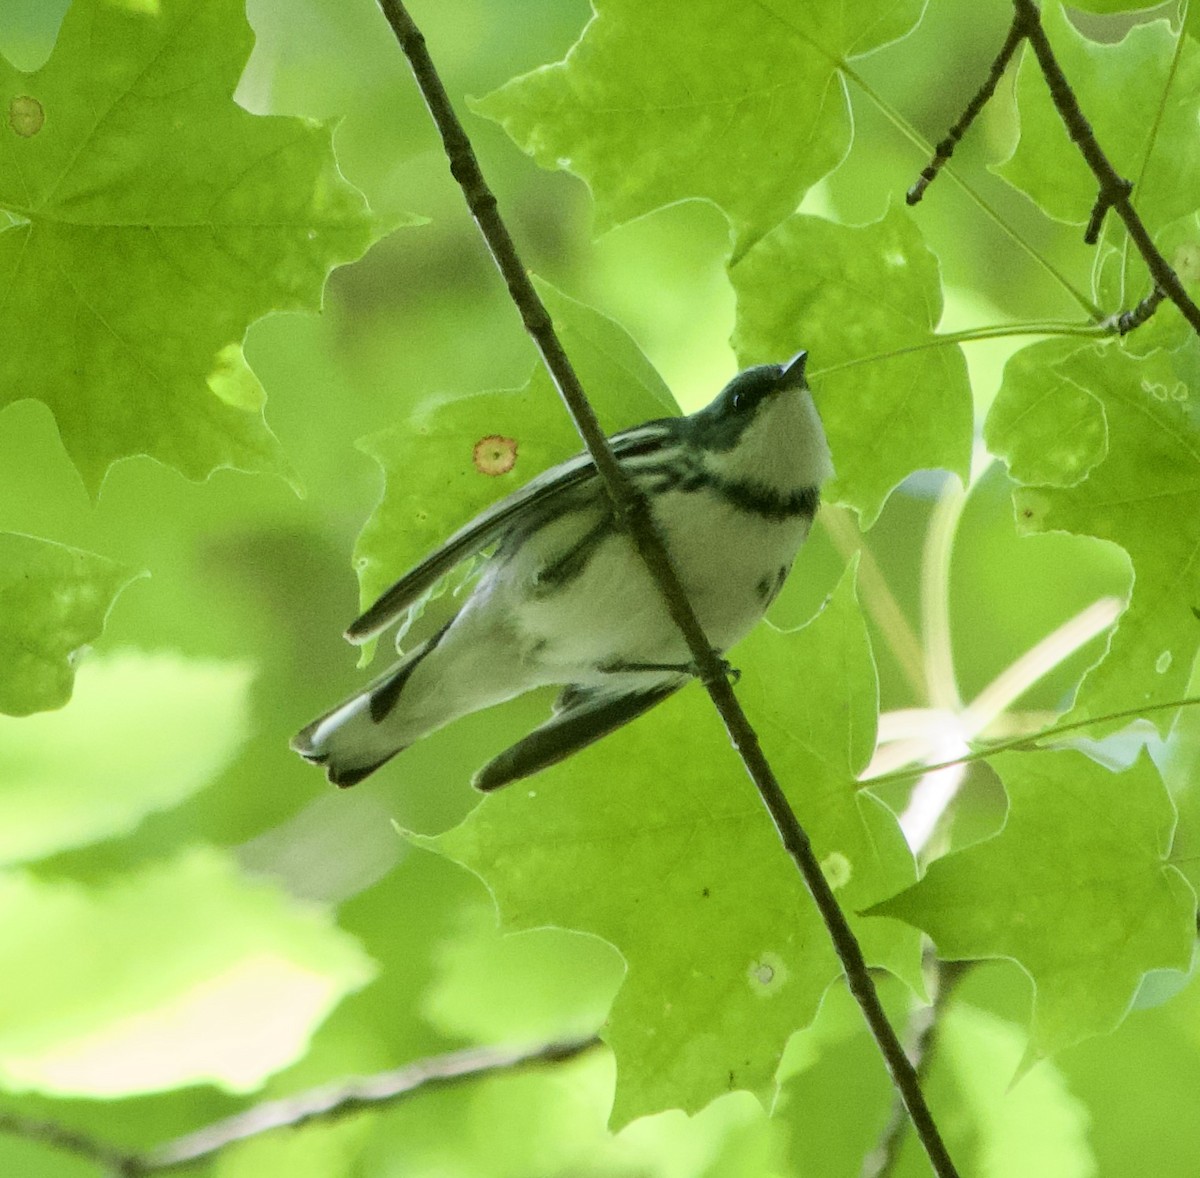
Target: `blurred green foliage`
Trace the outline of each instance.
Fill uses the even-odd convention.
[[[431,737],[352,793],[336,796],[285,747],[295,728],[361,680],[341,633],[359,603],[390,576],[512,479],[456,480],[456,439],[481,436],[478,414],[509,406],[540,466],[578,447],[478,239],[393,37],[372,0],[247,0],[253,48],[234,0],[75,0],[9,0],[0,11],[0,533],[0,710],[0,744],[0,962],[0,1108],[141,1149],[260,1100],[459,1047],[603,1032],[616,1046],[558,1066],[455,1086],[336,1124],[262,1136],[196,1168],[208,1174],[741,1177],[856,1174],[886,1126],[892,1095],[856,1009],[836,984],[806,1030],[833,970],[825,944],[709,710],[692,692],[541,779],[475,809],[470,772],[545,715],[548,699],[521,699]],[[736,656],[747,704],[835,876],[851,869],[854,912],[887,896],[957,955],[1016,958],[974,966],[954,991],[929,1079],[932,1104],[964,1174],[1192,1173],[1196,983],[1184,974],[1195,903],[1164,855],[1194,884],[1196,720],[1168,714],[1077,753],[1016,753],[1001,765],[1014,802],[985,763],[965,769],[921,839],[911,833],[931,804],[906,781],[853,795],[881,705],[882,746],[934,761],[1065,713],[1133,583],[1133,602],[1078,702],[1088,716],[1158,704],[1189,692],[1196,644],[1197,343],[1171,307],[1121,345],[1093,325],[1146,293],[1142,266],[1110,215],[1098,250],[1079,240],[1092,195],[1028,61],[1010,73],[921,205],[902,212],[903,195],[981,80],[1011,18],[1007,1],[869,7],[781,0],[756,7],[604,3],[594,24],[586,0],[414,0],[414,10],[530,268],[544,279],[608,425],[705,403],[739,364],[808,347],[846,501],[879,518],[865,535],[845,509],[829,506],[768,621],[777,628]],[[1194,3],[1181,41],[1175,7],[1090,2],[1084,15],[1047,3],[1047,25],[1101,140],[1148,195],[1152,230],[1193,291],[1200,285]],[[883,983],[896,1022],[920,1006],[913,929],[858,915],[869,949],[909,983]],[[47,1144],[0,1132],[0,1174],[90,1178],[102,1168]],[[1011,1084],[1046,1001],[1058,1001],[1070,1046]],[[1145,914],[1103,899],[1124,855],[1171,895]],[[1086,972],[1112,927],[1161,933]],[[1072,1002],[1044,963],[1057,949],[1093,1000]],[[501,901],[451,860],[412,846],[397,827],[470,862]],[[905,1140],[893,1175],[928,1173],[915,1142]],[[256,236],[235,224],[246,199],[275,232]],[[713,923],[684,885],[712,876]],[[1150,973],[1115,1033],[1075,1042],[1111,1022]],[[930,873],[915,886],[903,827]],[[769,959],[772,928],[804,941]],[[1100,600],[1070,637],[1047,637]],[[856,551],[859,613],[844,577]],[[612,356],[639,379],[617,388]]]

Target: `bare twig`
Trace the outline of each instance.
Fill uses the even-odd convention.
[[[336,1120],[367,1109],[397,1102],[416,1093],[478,1078],[572,1059],[600,1045],[599,1038],[593,1037],[554,1043],[532,1050],[470,1049],[420,1060],[400,1068],[317,1088],[275,1101],[263,1103],[157,1147],[139,1159],[139,1168],[125,1172],[132,1178],[182,1168],[217,1153],[235,1143],[277,1128],[294,1128],[319,1120]]]
[[[1094,245],[1098,243],[1105,215],[1111,207],[1114,199],[1114,194],[1123,192],[1126,197],[1131,195],[1134,187],[1131,181],[1122,179],[1116,189],[1110,190],[1102,188],[1098,193],[1085,230],[1084,238],[1085,244]]]
[[[969,103],[960,119],[953,125],[943,140],[937,144],[935,155],[906,194],[906,203],[912,207],[922,199],[925,191],[951,157],[958,143],[993,95],[1004,72],[1025,35],[1018,17],[1015,16],[1002,48],[991,65],[987,79]]]
[[[910,1057],[921,1080],[925,1080],[935,1055],[942,1019],[948,1007],[953,991],[972,963],[968,962],[935,962],[929,973],[932,977],[929,987],[932,991],[930,1004],[919,1007],[914,1011],[906,1030]],[[889,1178],[898,1163],[907,1125],[903,1106],[896,1100],[886,1126],[875,1149],[864,1160],[861,1178]]]
[[[295,1128],[316,1121],[333,1121],[367,1109],[388,1106],[421,1092],[469,1080],[573,1059],[600,1045],[596,1036],[548,1044],[532,1050],[477,1048],[430,1057],[397,1069],[336,1082],[273,1101],[266,1101],[142,1153],[126,1152],[87,1135],[57,1124],[0,1113],[0,1131],[55,1147],[95,1163],[118,1178],[140,1178],[182,1169],[214,1156],[233,1144],[279,1128]]]
[[[1013,6],[1041,67],[1055,108],[1100,187],[1100,198],[1124,223],[1130,238],[1145,262],[1156,287],[1177,306],[1200,336],[1200,308],[1193,302],[1176,273],[1158,250],[1129,199],[1132,186],[1117,172],[1100,146],[1057,59],[1042,24],[1042,17],[1032,0],[1013,0]]]
[[[1112,322],[1113,329],[1120,335],[1125,335],[1148,320],[1166,296],[1162,288],[1157,286],[1133,308],[1113,317]]]
[[[426,47],[425,40],[401,0],[380,0],[381,7],[405,54],[442,139],[452,172],[521,316],[593,460],[619,519],[623,520],[688,647],[695,667],[772,819],[786,850],[795,862],[826,925],[848,980],[938,1176],[957,1175],[919,1086],[916,1075],[884,1013],[860,947],[822,871],[808,837],[792,809],[729,682],[726,665],[709,644],[675,572],[647,504],[621,470],[521,260]]]
[[[1149,232],[1131,203],[1133,184],[1119,174],[1101,147],[1052,49],[1034,0],[1013,0],[1014,18],[1001,51],[993,63],[986,82],[977,93],[908,194],[908,204],[915,204],[951,154],[954,146],[994,92],[998,79],[1021,41],[1027,39],[1033,49],[1057,112],[1098,183],[1097,197],[1085,230],[1085,242],[1096,244],[1104,217],[1111,208],[1121,218],[1133,243],[1147,265],[1155,286],[1150,296],[1132,310],[1113,317],[1110,323],[1120,335],[1147,321],[1164,297],[1173,301],[1195,331],[1200,335],[1200,309],[1188,294],[1176,272],[1153,243]]]
[[[132,1159],[130,1155],[85,1133],[53,1122],[0,1111],[0,1133],[21,1138],[63,1151],[93,1163],[98,1167],[123,1178],[134,1173],[128,1167]]]
[[[1186,292],[1179,277],[1154,245],[1149,233],[1130,201],[1131,186],[1117,172],[1100,146],[1056,58],[1041,22],[1039,10],[1032,0],[1013,0],[1015,10],[1035,54],[1050,91],[1055,107],[1097,181],[1102,199],[1123,221],[1132,241],[1146,263],[1155,284],[1177,306],[1196,332],[1200,335],[1200,309]]]

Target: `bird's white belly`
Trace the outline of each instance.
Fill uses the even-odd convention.
[[[613,663],[690,663],[690,656],[650,576],[627,535],[610,531],[597,543],[581,572],[564,583],[539,591],[533,584],[545,554],[530,553],[510,564],[488,595],[488,611],[503,610],[519,635],[524,657],[544,670],[546,682],[584,681],[583,673]],[[724,651],[745,636],[762,615],[807,534],[810,522],[803,517],[774,522],[738,510],[713,494],[676,492],[656,505],[656,514],[671,521],[668,539],[672,560],[711,645]]]

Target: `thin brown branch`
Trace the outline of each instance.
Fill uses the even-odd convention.
[[[263,1103],[157,1147],[139,1159],[140,1168],[126,1172],[130,1178],[178,1169],[213,1155],[235,1143],[278,1128],[295,1128],[312,1122],[340,1119],[369,1108],[391,1104],[417,1093],[470,1080],[570,1060],[600,1045],[599,1038],[593,1037],[554,1043],[532,1050],[470,1049],[427,1058],[397,1069],[327,1085],[275,1101]]]
[[[795,862],[826,925],[852,991],[861,1008],[938,1176],[957,1175],[906,1055],[883,1010],[858,943],[822,871],[808,837],[792,809],[729,682],[726,664],[712,649],[680,583],[646,503],[621,470],[542,303],[526,271],[426,47],[425,40],[401,0],[380,0],[381,7],[408,61],[442,139],[451,170],[521,316],[597,468],[619,519],[623,520],[688,647],[693,663],[774,823],[787,852]]]
[[[1119,335],[1124,335],[1145,323],[1153,314],[1166,296],[1163,290],[1157,286],[1134,307],[1115,316],[1111,321],[1113,329]]]
[[[939,146],[932,160],[906,195],[908,205],[915,205],[951,155],[955,147],[995,91],[1000,78],[1021,41],[1029,39],[1057,111],[1097,181],[1098,193],[1085,230],[1085,241],[1092,245],[1098,241],[1104,218],[1110,209],[1117,213],[1149,270],[1155,285],[1150,295],[1134,308],[1108,319],[1116,333],[1124,335],[1146,321],[1165,297],[1173,301],[1196,332],[1200,335],[1200,309],[1188,294],[1179,277],[1154,244],[1149,233],[1132,204],[1133,183],[1119,174],[1103,151],[1051,47],[1034,0],[1013,0],[1014,18],[1003,45],[992,64],[987,79]]]
[[[942,1021],[954,990],[973,962],[938,962],[926,974],[932,978],[927,984],[931,992],[931,1002],[915,1009],[906,1029],[909,1055],[920,1079],[925,1081],[935,1056]],[[888,1122],[875,1149],[864,1160],[861,1178],[890,1178],[899,1162],[900,1150],[906,1135],[907,1121],[902,1104],[895,1101]]]
[[[1094,245],[1098,242],[1106,213],[1112,207],[1113,199],[1113,192],[1102,188],[1098,193],[1085,230],[1084,238],[1085,244]],[[1133,182],[1124,179],[1116,191],[1123,192],[1128,197],[1133,192]]]
[[[910,206],[917,204],[942,168],[950,159],[955,148],[971,125],[992,97],[1005,70],[1025,35],[1019,17],[1015,17],[1000,51],[992,63],[987,78],[970,102],[962,115],[935,149],[935,155],[906,194],[906,203]]]
[[[234,1144],[279,1128],[295,1128],[317,1121],[333,1121],[368,1109],[385,1107],[425,1091],[471,1080],[574,1059],[601,1044],[596,1036],[548,1044],[532,1050],[477,1048],[430,1057],[392,1070],[344,1080],[273,1101],[266,1101],[142,1153],[125,1152],[87,1135],[53,1123],[0,1113],[0,1131],[55,1147],[97,1164],[118,1178],[138,1178],[180,1170],[210,1158]]]
[[[1099,188],[1097,207],[1102,213],[1111,207],[1123,221],[1132,241],[1146,263],[1156,287],[1177,306],[1196,332],[1200,335],[1200,309],[1187,293],[1178,275],[1155,246],[1147,229],[1131,203],[1131,185],[1116,170],[1101,147],[1055,55],[1041,22],[1039,10],[1033,0],[1013,0],[1017,20],[1034,51],[1058,113],[1097,181]]]
[[[65,1152],[93,1163],[99,1168],[124,1178],[135,1173],[128,1168],[133,1159],[130,1155],[85,1133],[53,1122],[0,1111],[0,1134],[21,1138]]]

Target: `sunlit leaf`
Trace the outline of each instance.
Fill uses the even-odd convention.
[[[299,905],[268,884],[241,877],[227,857],[213,850],[197,849],[99,887],[17,873],[0,876],[0,1079],[8,1089],[111,1098],[208,1082],[236,1092],[250,1091],[303,1052],[311,1033],[343,996],[370,981],[374,968],[352,939],[334,928],[326,915]]]
[[[1112,541],[1128,552],[1134,571],[1134,590],[1103,661],[1085,677],[1072,715],[1076,720],[1184,697],[1200,640],[1200,564],[1200,424],[1193,393],[1200,385],[1200,346],[1138,358],[1115,346],[1070,348],[1050,341],[1018,354],[1010,363],[987,426],[988,444],[1008,461],[1015,475],[1041,480],[1014,493],[1018,524],[1027,531],[1068,531]],[[1170,722],[1169,711],[1153,716],[1160,725]],[[1103,412],[1103,444],[1098,412]]]
[[[793,211],[808,188],[838,164],[850,145],[851,121],[840,65],[906,34],[921,14],[919,0],[868,0],[852,7],[830,0],[800,6],[781,0],[740,5],[704,0],[689,6],[686,21],[673,8],[624,0],[596,0],[594,17],[564,60],[517,78],[475,105],[480,112],[501,123],[519,145],[545,167],[565,168],[583,177],[593,189],[601,231],[688,196],[708,198],[727,212],[743,248]]]
[[[330,267],[360,256],[377,232],[360,194],[343,180],[332,157],[329,127],[306,120],[254,117],[230,98],[253,42],[240,0],[171,0],[142,4],[76,0],[64,21],[54,53],[41,70],[25,75],[0,58],[0,203],[16,220],[0,234],[0,337],[0,405],[31,396],[49,404],[69,455],[94,493],[114,460],[146,453],[196,480],[223,466],[287,474],[289,468],[263,419],[264,392],[242,356],[241,346],[248,324],[273,309],[316,309]]]
[[[145,814],[171,807],[208,783],[233,759],[248,737],[250,669],[244,665],[184,659],[176,655],[125,654],[87,662],[81,669],[71,708],[24,719],[0,718],[0,865],[26,861],[132,829]]]
[[[99,637],[115,596],[139,574],[105,557],[37,538],[0,532],[0,712],[14,717],[62,707],[70,698],[75,676],[74,661],[83,648]]]
[[[494,891],[505,926],[523,928],[552,924],[599,934],[618,948],[630,968],[603,1035],[618,1055],[617,1122],[677,1104],[690,1112],[730,1088],[765,1090],[789,1032],[811,1019],[826,987],[840,970],[826,931],[708,701],[696,687],[530,783],[488,798],[461,826],[439,838],[420,840],[474,869]],[[876,686],[866,635],[848,578],[816,621],[787,635],[762,628],[732,654],[743,675],[740,688],[751,718],[760,722],[764,746],[850,915],[912,877],[912,861],[892,815],[855,788],[854,776],[870,757],[874,736]],[[869,958],[917,982],[917,942],[891,922],[855,922]]]
[[[1187,970],[1191,960],[1196,914],[1196,897],[1181,873],[1167,862],[1176,814],[1153,763],[1144,755],[1125,772],[1115,773],[1073,750],[1001,755],[993,761],[1004,782],[1011,806],[1004,829],[996,836],[935,861],[917,884],[871,910],[906,920],[929,933],[942,956],[951,959],[1008,957],[1018,961],[1034,980],[1036,995],[1027,1061],[1116,1027],[1126,1014],[1143,976],[1153,969]]]
[[[836,478],[828,490],[830,498],[856,506],[868,524],[876,518],[889,491],[911,472],[922,467],[945,467],[965,478],[970,457],[972,408],[965,363],[959,346],[938,344],[935,333],[943,308],[939,266],[909,214],[894,207],[877,223],[856,229],[805,214],[791,217],[761,241],[730,271],[739,300],[734,344],[743,363],[777,361],[804,347],[810,353],[811,384],[833,451]]]

